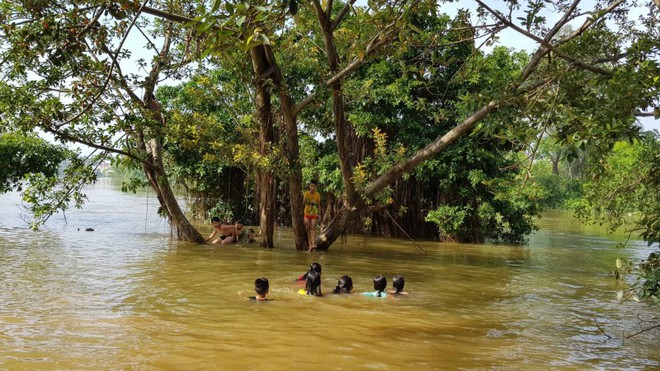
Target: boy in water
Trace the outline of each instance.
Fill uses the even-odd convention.
[[[240,222],[233,225],[226,224],[221,224],[219,217],[212,217],[211,224],[214,229],[210,236],[206,239],[207,243],[211,241],[212,244],[228,244],[237,241],[237,240],[241,233],[243,226]],[[217,235],[220,235],[214,241],[213,238]]]
[[[308,240],[309,251],[315,250],[316,246],[315,242],[316,236],[316,229],[317,221],[320,221],[321,217],[321,213],[320,209],[321,203],[320,193],[317,192],[317,181],[312,180],[309,185],[309,190],[304,193],[304,223],[307,234]]]
[[[256,293],[256,296],[249,297],[250,300],[255,300],[260,301],[271,300],[266,298],[267,293],[268,295],[269,289],[269,282],[267,278],[263,277],[262,278],[258,278],[255,280],[254,289]]]

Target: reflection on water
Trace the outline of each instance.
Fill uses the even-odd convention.
[[[290,231],[280,230],[275,250],[242,245],[216,247],[200,246],[170,240],[168,224],[155,216],[156,200],[150,194],[129,195],[118,193],[108,184],[101,183],[89,190],[90,201],[84,209],[67,212],[66,219],[56,216],[42,232],[26,231],[14,205],[16,195],[0,195],[0,368],[77,369],[120,368],[159,369],[290,369],[293,365],[304,368],[338,369],[567,368],[651,368],[660,366],[660,356],[654,343],[659,333],[649,333],[621,344],[620,332],[635,330],[635,315],[651,314],[645,306],[616,302],[617,283],[610,276],[613,261],[617,256],[644,257],[650,252],[641,244],[626,250],[613,249],[615,242],[602,233],[576,229],[574,221],[550,213],[543,227],[525,247],[421,243],[428,255],[419,255],[409,241],[354,237],[324,253],[310,254],[294,251]],[[380,299],[362,297],[359,292],[372,290],[371,281],[375,274],[386,274],[390,287],[393,274],[405,275],[407,297]],[[323,298],[297,295],[298,286],[292,282],[313,260],[323,264]],[[256,303],[244,298],[251,295],[255,277],[269,277],[273,301]],[[351,274],[358,295],[330,295],[338,277]],[[598,329],[596,322],[616,339],[609,339]]]

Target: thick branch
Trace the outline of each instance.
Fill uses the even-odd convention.
[[[394,181],[400,178],[406,173],[422,162],[430,158],[443,150],[447,147],[454,141],[472,129],[475,125],[489,114],[497,109],[499,103],[495,102],[490,102],[477,111],[461,123],[442,136],[439,137],[431,143],[406,160],[395,165],[388,171],[372,182],[363,192],[364,196],[371,197]]]
[[[330,26],[330,32],[333,32],[339,25],[342,21],[345,16],[352,7],[356,0],[349,0],[351,1],[347,2]],[[331,10],[332,2],[331,0],[328,6],[328,14],[330,14]]]
[[[146,6],[141,9],[141,12],[152,15],[169,20],[175,22],[181,23],[185,23],[192,22],[193,19],[183,16],[176,14],[170,13],[160,10]]]

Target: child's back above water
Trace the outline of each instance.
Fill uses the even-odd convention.
[[[319,296],[323,296],[321,289],[321,273],[322,269],[320,263],[312,263],[308,272],[304,274],[301,278],[304,277],[306,286],[304,290],[299,290],[299,294]]]
[[[366,296],[379,297],[386,297],[387,293],[386,294],[385,290],[387,286],[387,282],[386,277],[385,277],[381,275],[378,275],[374,277],[373,282],[375,292],[365,292],[362,294]]]
[[[408,293],[404,291],[403,291],[405,283],[404,277],[401,275],[395,275],[393,278],[393,290],[388,291],[388,293],[395,295],[407,295]]]
[[[306,282],[307,277],[309,272],[312,271],[318,272],[319,276],[322,272],[322,268],[320,264],[316,262],[314,262],[310,264],[309,270],[302,275],[295,279],[294,281],[299,282]]]

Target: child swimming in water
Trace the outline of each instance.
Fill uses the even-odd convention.
[[[374,292],[365,292],[362,294],[366,296],[379,297],[384,297],[388,294],[385,291],[387,286],[387,282],[386,277],[381,275],[376,275],[373,280]]]
[[[249,297],[249,299],[254,300],[260,301],[265,300],[271,300],[266,298],[267,293],[268,295],[269,289],[269,282],[267,278],[263,277],[262,278],[258,278],[255,280],[254,289],[257,295],[255,296]]]
[[[305,289],[306,295],[323,296],[321,289],[321,273],[311,269],[307,274],[306,281],[306,287]]]
[[[307,278],[308,273],[312,270],[316,272],[320,275],[322,272],[322,268],[320,264],[316,262],[310,263],[310,267],[308,271],[302,275],[295,279],[295,281],[300,281],[305,282]]]
[[[322,269],[319,263],[314,262],[310,265],[310,269],[303,275],[299,277],[296,281],[304,280],[306,286],[304,290],[302,289],[298,291],[301,294],[306,295],[323,296],[321,292],[321,273]]]
[[[407,295],[408,293],[403,291],[405,283],[404,277],[401,275],[395,275],[393,278],[393,290],[388,291],[388,293],[396,295]]]
[[[345,275],[340,277],[338,281],[337,285],[333,291],[334,294],[345,293],[350,293],[353,288],[352,278],[347,275]]]
[[[322,268],[320,264],[315,262],[310,265],[309,270],[304,274],[293,281],[298,282],[305,281],[305,289],[300,289],[298,292],[301,294],[306,295],[323,296],[321,292],[321,276]]]

